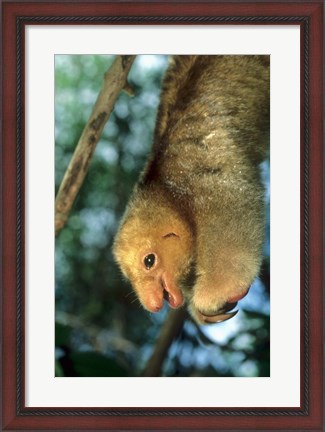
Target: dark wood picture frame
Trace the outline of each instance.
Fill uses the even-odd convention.
[[[118,2],[59,2],[28,1],[16,2],[3,0],[2,6],[2,197],[2,392],[3,430],[72,430],[122,430],[243,430],[323,430],[323,290],[323,244],[322,239],[323,217],[323,7],[323,1],[237,2],[222,3],[217,1],[207,3],[181,2],[130,3]],[[25,267],[24,218],[25,197],[24,146],[24,30],[26,25],[117,24],[167,24],[190,25],[201,24],[251,24],[299,25],[301,30],[301,276],[301,401],[298,408],[130,408],[26,408],[24,401],[25,385],[24,362],[24,288]]]

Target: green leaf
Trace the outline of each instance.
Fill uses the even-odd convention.
[[[121,366],[113,360],[107,357],[95,352],[75,352],[71,353],[70,358],[73,363],[74,368],[79,376],[88,377],[105,377],[114,376],[119,377],[124,376],[128,376],[127,370]]]
[[[55,345],[58,346],[69,346],[70,344],[71,327],[68,326],[57,322],[55,324]]]
[[[55,363],[55,377],[61,377],[65,376],[64,373],[64,372],[58,360],[56,360]]]

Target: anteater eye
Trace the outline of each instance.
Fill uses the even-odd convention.
[[[153,266],[155,263],[156,258],[154,254],[151,254],[147,255],[144,259],[144,264],[147,270],[148,270],[153,267]]]
[[[172,232],[170,233],[169,233],[163,236],[165,238],[174,237],[178,237],[178,235]]]

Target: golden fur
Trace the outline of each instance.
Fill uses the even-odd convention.
[[[193,317],[200,323],[224,321],[235,314],[226,314],[246,293],[260,269],[264,226],[263,190],[260,179],[259,164],[267,155],[269,140],[269,56],[174,56],[165,76],[157,119],[152,152],[132,196],[115,240],[114,254],[125,276],[129,278],[144,307],[153,312],[160,310],[164,299],[173,307],[181,307],[185,298]],[[144,258],[153,253],[156,261],[150,270],[144,264]]]

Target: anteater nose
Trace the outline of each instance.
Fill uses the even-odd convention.
[[[163,300],[158,298],[152,297],[149,301],[147,305],[147,308],[149,311],[154,313],[159,311],[162,309],[163,305]]]

